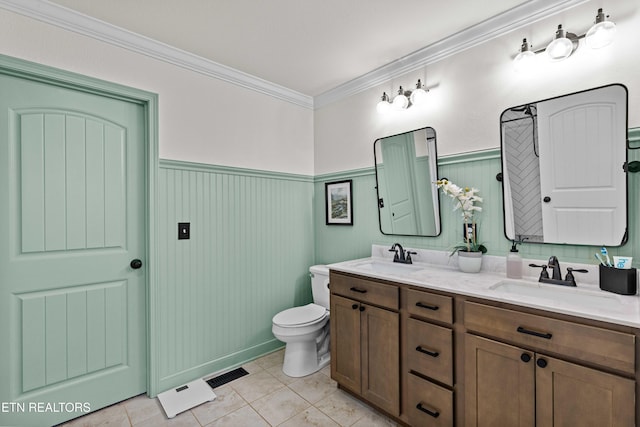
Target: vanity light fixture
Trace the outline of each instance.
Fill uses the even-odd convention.
[[[406,90],[401,86],[399,87],[398,94],[391,101],[388,95],[384,92],[376,107],[377,111],[382,114],[386,113],[390,110],[404,110],[414,105],[424,105],[426,102],[428,89],[423,84],[419,78],[414,91]]]
[[[552,40],[546,48],[546,52],[550,59],[554,61],[559,61],[568,58],[575,50],[578,44],[578,40],[576,35],[572,33],[567,33],[562,27],[562,25],[558,25],[554,40]]]
[[[535,60],[535,53],[531,49],[531,45],[528,43],[526,38],[523,38],[523,40],[520,51],[514,59],[514,66],[517,71],[525,69]]]
[[[598,11],[594,25],[590,28],[586,34],[586,42],[588,46],[594,49],[598,49],[606,46],[612,43],[616,32],[616,24],[606,19],[610,16],[605,16],[601,7]]]
[[[381,99],[378,103],[376,108],[377,108],[378,113],[383,114],[387,113],[390,110],[391,106],[388,95],[384,91]]]
[[[567,31],[559,24],[554,37],[554,38],[545,48],[539,49],[534,51],[524,38],[519,52],[514,59],[514,67],[518,70],[524,69],[531,63],[536,54],[546,52],[548,57],[553,61],[560,61],[565,59],[572,55],[578,47],[580,39],[585,38],[588,46],[594,49],[597,49],[608,45],[613,41],[616,30],[615,24],[607,19],[609,16],[604,14],[601,7],[597,13],[594,25],[590,28],[586,34],[578,35]]]
[[[394,98],[392,104],[392,108],[395,110],[400,110],[408,108],[410,104],[409,99],[407,96],[407,94],[404,90],[402,86],[400,86],[398,92],[398,93]],[[410,96],[410,91],[407,91],[409,94]]]

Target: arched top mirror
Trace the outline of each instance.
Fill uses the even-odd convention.
[[[505,236],[512,241],[526,238],[528,242],[564,244],[620,246],[626,242],[628,218],[627,197],[627,88],[619,83],[605,86],[509,108],[500,117]]]
[[[440,234],[440,220],[439,197],[435,183],[438,175],[437,164],[436,135],[434,128],[428,127],[378,139],[374,143],[374,152],[379,222],[381,233],[391,235],[422,236],[436,236]]]

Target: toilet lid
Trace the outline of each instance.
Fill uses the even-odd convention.
[[[308,304],[308,305],[287,309],[275,315],[272,322],[281,326],[295,326],[314,322],[324,317],[327,311],[325,307],[312,303]]]

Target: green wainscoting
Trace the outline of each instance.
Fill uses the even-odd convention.
[[[280,310],[312,301],[307,267],[313,264],[328,263],[369,256],[372,244],[390,245],[397,241],[410,247],[446,250],[462,237],[461,219],[450,198],[441,195],[442,234],[436,237],[386,236],[379,232],[374,169],[368,168],[313,177],[161,160],[158,185],[158,253],[157,292],[150,297],[156,302],[155,326],[158,392],[214,372],[231,368],[282,346],[271,334],[271,317]],[[440,177],[446,177],[458,184],[480,188],[484,203],[479,227],[481,239],[493,255],[505,255],[510,246],[503,232],[501,183],[495,179],[501,169],[498,149],[443,157],[439,162]],[[325,183],[353,179],[354,226],[325,225]],[[619,248],[611,248],[611,253],[634,256],[636,266],[640,264],[639,198],[640,174],[629,174],[629,243]],[[591,262],[596,247],[526,244],[521,248],[522,256],[542,260],[555,253],[563,262]],[[191,222],[191,240],[177,240],[177,222]],[[640,150],[630,150],[629,160],[640,160]],[[630,141],[638,143],[640,138],[630,132]]]
[[[375,184],[375,173],[373,168],[322,175],[315,178],[315,247],[316,263],[328,263],[370,256],[371,244],[390,245],[394,242],[399,242],[405,246],[441,250],[446,250],[462,239],[461,215],[458,211],[453,212],[453,204],[450,198],[440,194],[442,227],[442,235],[435,237],[413,237],[384,235],[379,231]],[[499,149],[443,157],[438,161],[440,177],[445,177],[459,185],[477,187],[484,199],[482,212],[479,218],[479,236],[488,248],[489,254],[503,256],[507,254],[511,244],[504,235],[502,188],[496,176],[501,170]],[[353,205],[354,223],[353,227],[330,225],[325,225],[324,183],[346,179],[353,179]],[[627,244],[618,248],[611,248],[610,252],[615,255],[634,256],[634,265],[640,266],[640,202],[639,198],[640,184],[640,173],[629,174],[629,239]],[[552,254],[558,256],[561,261],[589,263],[596,263],[592,256],[598,248],[590,246],[523,244],[520,250],[523,257],[545,260]],[[640,141],[640,132],[630,130],[630,143]],[[640,159],[640,150],[629,150],[629,161]]]
[[[161,160],[158,187],[158,254],[157,295],[153,296],[157,305],[156,327],[159,391],[238,365],[282,346],[273,336],[271,330],[273,316],[281,310],[312,301],[308,269],[313,263],[313,181],[311,177]],[[191,222],[191,239],[178,241],[178,222]]]

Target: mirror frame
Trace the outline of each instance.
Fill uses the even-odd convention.
[[[436,195],[438,205],[437,210],[437,221],[439,225],[437,232],[437,234],[431,234],[427,235],[421,234],[410,234],[390,233],[382,231],[382,220],[379,202],[380,198],[379,183],[380,179],[377,166],[378,164],[378,159],[376,153],[376,143],[387,138],[392,138],[401,135],[427,129],[431,129],[433,133],[435,141],[433,154],[436,160],[436,172],[435,176],[439,178],[438,167],[437,142],[437,134],[435,128],[428,126],[423,127],[382,137],[375,140],[373,145],[374,163],[374,169],[376,181],[376,205],[378,216],[378,222],[379,230],[383,235],[394,236],[421,237],[438,237],[442,232],[441,202],[440,197],[440,192],[438,191],[435,183],[432,184]]]
[[[623,88],[625,92],[625,99],[627,107],[625,111],[625,122],[624,145],[625,155],[624,168],[629,164],[629,126],[628,117],[629,113],[628,104],[628,89],[625,84],[617,83],[611,83],[603,85],[539,100],[518,105],[507,108],[501,112],[499,122],[500,144],[500,157],[501,165],[500,174],[496,177],[501,183],[502,195],[503,227],[503,232],[506,239],[510,241],[515,241],[507,235],[506,212],[505,208],[506,204],[506,195],[504,185],[505,168],[504,157],[505,143],[502,129],[503,123],[502,118],[505,113],[513,109],[569,96],[583,93],[612,86],[619,86]],[[615,245],[608,244],[605,246],[614,247],[621,247],[627,243],[629,235],[629,173],[625,168],[625,230],[620,243]],[[527,243],[564,245],[577,246],[603,246],[600,244],[585,244],[536,241],[527,241]]]

